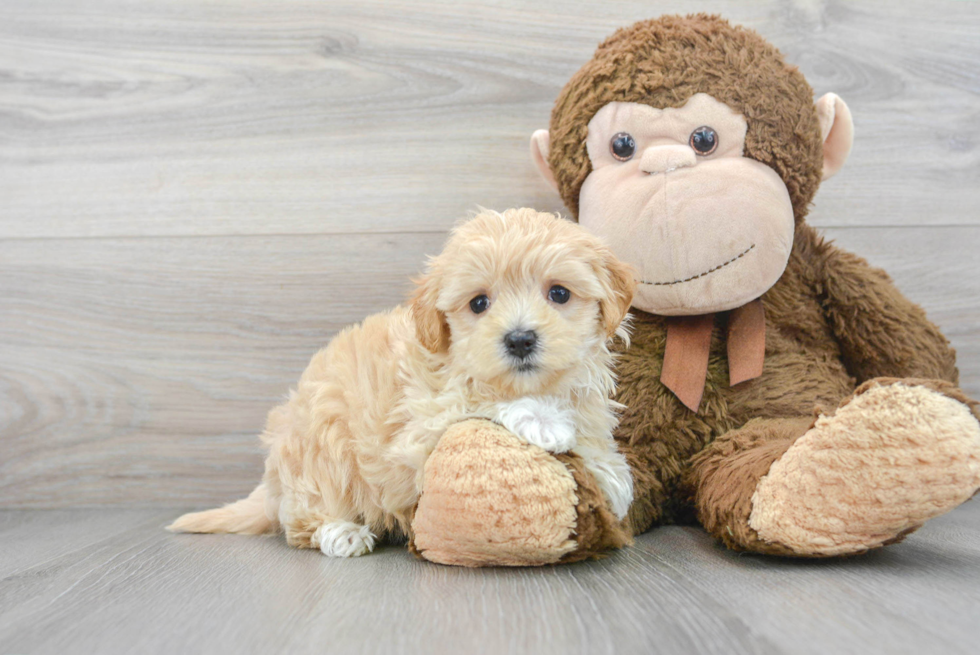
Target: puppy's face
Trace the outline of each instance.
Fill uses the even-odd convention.
[[[449,352],[451,368],[497,388],[505,397],[542,393],[580,365],[616,331],[630,305],[634,287],[633,274],[599,240],[576,225],[553,215],[525,209],[483,213],[455,229],[443,253],[430,262],[429,270],[420,283],[413,305],[420,342],[434,352]]]

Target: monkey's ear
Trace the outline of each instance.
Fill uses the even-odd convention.
[[[816,107],[823,143],[823,161],[822,178],[826,180],[835,174],[844,164],[851,150],[853,139],[853,120],[849,109],[844,101],[834,93],[827,93],[817,101]]]
[[[624,319],[632,303],[636,287],[635,272],[633,267],[621,261],[613,255],[611,251],[604,249],[602,260],[604,274],[601,278],[604,292],[604,298],[600,300],[600,309],[602,325],[605,333],[608,337],[612,337]]]
[[[433,353],[447,352],[450,342],[450,329],[445,314],[435,306],[439,291],[436,275],[431,271],[417,281],[418,285],[411,299],[411,308],[416,330],[416,335],[423,347]]]
[[[558,190],[558,185],[548,163],[548,159],[550,148],[550,135],[548,130],[539,129],[532,134],[530,142],[530,150],[532,158],[542,176],[549,184],[553,189]]]

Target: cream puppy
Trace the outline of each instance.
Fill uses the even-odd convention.
[[[527,208],[502,212],[484,211],[454,229],[441,255],[431,259],[410,303],[371,317],[337,335],[328,346],[315,355],[286,403],[271,411],[262,440],[268,449],[263,482],[245,499],[218,509],[181,516],[168,528],[173,531],[259,533],[283,530],[290,546],[318,548],[330,556],[356,556],[372,550],[379,535],[408,535],[413,509],[420,495],[424,463],[447,427],[474,416],[496,421],[527,441],[548,451],[576,453],[596,477],[613,512],[622,519],[632,501],[632,478],[624,457],[617,451],[612,432],[617,423],[610,339],[616,334],[626,338],[623,322],[634,292],[634,275],[603,243],[572,222]]]

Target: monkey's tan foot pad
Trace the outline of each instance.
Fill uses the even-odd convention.
[[[450,427],[425,465],[423,489],[413,521],[411,549],[425,559],[438,563],[468,566],[534,566],[581,559],[629,542],[629,537],[605,505],[594,479],[583,468],[579,457],[564,455],[558,457],[524,442],[500,426],[485,420],[469,420]]]
[[[875,382],[864,385],[831,416],[823,416],[775,463],[754,491],[749,524],[764,541],[782,545],[802,556],[828,556],[854,554],[899,540],[929,519],[949,511],[971,497],[980,486],[980,425],[968,406],[953,397],[958,393],[945,394],[927,386],[888,381],[885,385]]]

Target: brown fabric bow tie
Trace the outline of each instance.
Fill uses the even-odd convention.
[[[715,313],[695,316],[667,317],[667,334],[663,365],[660,380],[690,411],[697,412],[704,393]],[[758,377],[762,374],[765,350],[765,316],[762,301],[758,299],[729,312],[727,328],[727,349],[731,386]]]

